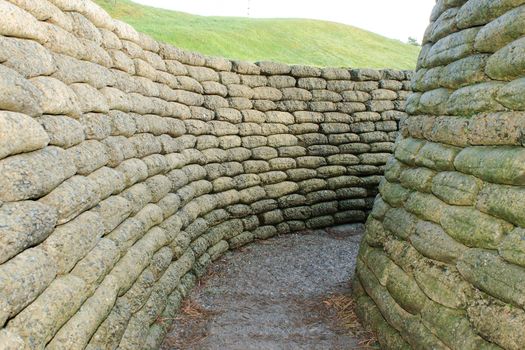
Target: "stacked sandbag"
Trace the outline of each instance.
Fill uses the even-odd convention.
[[[525,127],[524,63],[525,1],[438,0],[432,14],[412,86],[415,92],[407,100],[407,110],[411,115],[404,123],[392,157],[388,161],[384,179],[379,185],[380,192],[367,223],[367,232],[359,253],[355,291],[358,301],[358,311],[365,324],[376,332],[383,349],[522,349],[525,345],[525,305],[523,301],[525,286],[525,153],[523,142]]]
[[[304,67],[265,62],[255,64],[202,56],[157,42],[110,16],[89,0],[0,0],[0,215],[0,349],[157,349],[181,302],[209,264],[227,251],[256,240],[291,232],[365,220],[394,144],[409,88],[409,72]]]

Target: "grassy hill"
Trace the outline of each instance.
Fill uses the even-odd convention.
[[[301,64],[319,66],[334,66],[380,68],[414,69],[420,48],[378,35],[355,27],[332,22],[303,19],[259,19],[232,17],[208,17],[161,9],[140,5],[127,0],[94,0],[113,16],[130,24],[140,31],[148,34],[160,41],[166,42],[185,49],[209,55],[252,61],[272,60],[292,64]]]

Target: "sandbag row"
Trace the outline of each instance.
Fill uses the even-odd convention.
[[[360,251],[354,289],[358,302],[358,311],[365,324],[376,332],[383,349],[523,349],[525,342],[525,312],[523,298],[525,287],[525,151],[523,141],[525,126],[523,42],[525,13],[525,1],[438,0],[432,14],[412,86],[415,92],[407,100],[407,111],[411,114],[403,123],[393,157],[389,159],[373,210],[367,222],[367,232]]]
[[[370,209],[387,160],[392,152],[408,91],[410,74],[405,72],[295,66],[266,62],[256,64],[202,56],[157,42],[110,16],[89,0],[0,0],[0,245],[0,343],[4,349],[157,349],[180,303],[210,263],[226,251],[271,236],[351,222],[363,222]]]

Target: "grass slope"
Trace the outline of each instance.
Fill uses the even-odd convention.
[[[301,64],[319,66],[366,67],[373,68],[414,69],[420,48],[378,35],[355,27],[332,22],[303,19],[260,19],[229,17],[208,17],[161,9],[140,5],[127,0],[94,0],[111,15],[132,25],[139,31],[149,34],[156,39],[191,51],[195,51],[208,55],[251,61],[271,60],[292,64]]]

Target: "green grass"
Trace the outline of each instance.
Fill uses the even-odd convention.
[[[139,31],[149,34],[156,39],[190,51],[195,51],[208,55],[251,61],[271,60],[292,64],[303,64],[323,67],[328,66],[409,69],[414,69],[420,48],[378,35],[355,27],[332,22],[304,19],[259,19],[232,17],[208,17],[161,9],[140,5],[127,0],[94,0],[111,15],[132,25]]]

